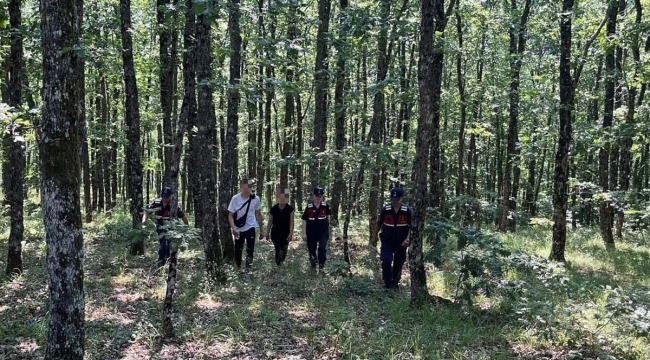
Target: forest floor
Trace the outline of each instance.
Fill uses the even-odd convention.
[[[640,239],[620,243],[614,252],[606,252],[596,233],[585,229],[571,233],[567,253],[571,265],[566,269],[549,265],[534,253],[546,257],[550,244],[550,233],[546,230],[525,229],[515,234],[501,237],[508,247],[524,254],[532,254],[531,259],[552,270],[546,272],[518,273],[511,269],[504,277],[526,280],[524,288],[514,299],[478,296],[473,306],[453,306],[433,303],[414,308],[409,305],[408,268],[404,270],[402,291],[390,294],[381,288],[381,277],[376,250],[365,245],[365,236],[352,232],[352,277],[339,277],[343,245],[334,243],[330,248],[330,264],[322,276],[309,272],[306,251],[301,241],[292,241],[286,265],[278,269],[273,263],[273,246],[267,241],[257,243],[253,271],[247,275],[231,271],[227,285],[210,290],[205,286],[202,250],[199,241],[190,241],[188,249],[180,253],[174,307],[175,338],[162,340],[160,334],[166,273],[154,271],[158,243],[152,239],[148,241],[146,257],[127,256],[129,222],[122,214],[97,220],[85,231],[86,359],[483,359],[650,359],[650,342],[643,331],[644,313],[631,320],[628,315],[638,313],[638,306],[630,311],[619,310],[611,300],[620,298],[624,309],[643,301],[650,277],[650,245]],[[0,281],[0,359],[43,359],[47,333],[46,310],[47,297],[44,237],[38,214],[27,217],[26,242],[24,248],[24,273],[18,277]],[[446,297],[452,296],[456,282],[452,267],[429,270],[429,287],[432,293]],[[0,268],[5,268],[7,223],[0,223]]]

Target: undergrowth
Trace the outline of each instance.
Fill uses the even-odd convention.
[[[451,359],[587,359],[591,358],[646,359],[650,353],[650,283],[650,246],[640,234],[629,233],[613,251],[606,251],[596,231],[585,229],[569,232],[566,266],[545,260],[550,250],[550,232],[542,228],[522,228],[516,233],[506,235],[434,222],[429,229],[439,233],[437,249],[427,249],[430,293],[451,300],[451,304],[432,303],[413,308],[409,301],[407,264],[399,293],[383,290],[377,250],[367,245],[363,222],[352,223],[351,242],[352,266],[342,261],[342,244],[330,243],[330,260],[323,276],[310,273],[305,246],[298,238],[291,245],[287,262],[278,269],[273,263],[273,247],[268,241],[257,242],[253,273],[243,274],[230,267],[228,284],[215,288],[205,283],[202,246],[195,233],[179,232],[178,286],[174,302],[175,338],[166,341],[160,337],[166,271],[155,271],[157,244],[153,227],[142,232],[147,244],[146,256],[134,257],[127,254],[133,234],[128,216],[119,212],[99,218],[85,229],[86,359]],[[44,236],[38,208],[26,216],[25,271],[20,276],[0,282],[0,359],[42,359],[47,335],[47,298]],[[7,223],[0,221],[0,267],[5,268]]]

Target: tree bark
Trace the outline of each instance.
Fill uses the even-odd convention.
[[[607,42],[605,50],[605,69],[604,102],[603,122],[602,127],[605,133],[612,125],[614,114],[614,102],[616,79],[616,58],[614,42],[616,34],[616,26],[618,11],[618,0],[614,0],[610,4],[607,11],[607,20],[606,24],[607,38]],[[612,220],[613,212],[609,197],[605,195],[605,199],[600,204],[599,212],[601,237],[602,237],[606,247],[614,247],[615,244],[612,232]],[[599,184],[606,195],[611,188],[610,169],[610,155],[611,145],[608,139],[603,145],[599,152]]]
[[[641,62],[639,40],[639,29],[642,18],[642,5],[640,0],[634,0],[635,8],[635,23],[636,29],[633,30],[631,44],[630,44],[634,66],[633,81],[627,84],[628,91],[626,120],[623,132],[623,145],[621,149],[620,160],[620,176],[619,183],[621,191],[627,192],[630,187],[630,182],[632,166],[632,154],[631,150],[633,143],[632,133],[635,121],[635,114],[636,98],[638,89],[639,73]],[[622,239],[624,219],[624,212],[620,209],[617,214],[616,232],[617,238]]]
[[[132,25],[131,16],[131,0],[120,0],[122,55],[125,89],[125,122],[127,142],[126,147],[126,168],[132,228],[136,229],[140,227],[143,207],[143,167],[141,158],[139,101],[133,53]],[[130,253],[133,255],[144,255],[144,239],[139,237],[131,246]]]
[[[185,195],[186,173],[181,175],[181,179],[183,194],[181,195],[179,191],[178,180],[181,164],[181,157],[183,150],[183,138],[187,131],[188,125],[194,126],[196,124],[197,110],[196,96],[195,39],[196,17],[193,5],[193,0],[185,0],[185,24],[183,36],[185,50],[183,54],[183,72],[184,94],[179,120],[177,124],[173,153],[171,172],[171,180],[172,188],[183,205],[185,212],[187,212],[187,203],[185,200]],[[177,205],[172,204],[172,216],[176,218]],[[187,167],[187,155],[183,166]]]
[[[457,180],[455,194],[457,197],[463,195],[464,191],[464,171],[465,141],[466,113],[467,111],[465,89],[465,83],[462,65],[463,63],[462,54],[464,50],[463,45],[463,31],[462,20],[460,15],[459,2],[457,2],[455,14],[456,20],[456,26],[459,50],[456,56],[456,68],[457,82],[460,101],[460,120],[458,136],[458,160]]]
[[[228,111],[225,136],[226,142],[222,159],[222,166],[221,181],[219,185],[219,230],[222,235],[221,239],[224,243],[224,258],[229,261],[235,258],[234,245],[228,221],[228,207],[235,185],[234,181],[236,174],[232,173],[233,164],[236,160],[237,136],[238,110],[240,95],[238,86],[240,82],[241,66],[241,36],[239,24],[240,18],[240,5],[239,0],[230,0],[228,10],[229,8],[228,30],[231,44],[230,73],[228,96]]]
[[[83,0],[40,0],[41,26],[41,42],[43,65],[43,116],[37,127],[40,161],[41,189],[41,200],[46,236],[49,298],[48,309],[48,335],[45,359],[50,360],[59,359],[82,360],[84,356],[84,275],[83,262],[84,258],[80,194],[81,171],[79,151],[79,131],[83,118],[84,89],[79,87],[79,77],[83,77],[83,59],[74,51],[66,51],[80,46]]]
[[[332,226],[338,226],[339,218],[339,210],[345,186],[344,169],[344,162],[343,151],[346,145],[345,131],[346,105],[344,101],[345,97],[346,67],[347,35],[348,29],[346,16],[346,10],[348,6],[348,0],[340,0],[339,29],[337,48],[338,55],[336,67],[336,80],[334,100],[335,104],[335,145],[336,151],[334,167],[334,185],[332,190],[331,211]]]
[[[391,0],[382,0],[380,6],[380,28],[377,43],[377,68],[376,87],[373,102],[373,116],[371,122],[367,146],[379,147],[381,143],[382,128],[386,122],[386,109],[385,98],[383,90],[384,84],[388,71],[388,32],[391,4]],[[377,215],[380,205],[378,200],[380,189],[380,166],[379,152],[373,155],[371,171],[371,180],[368,203],[368,216],[367,214],[369,234],[377,234],[376,223]],[[372,241],[371,235],[368,242]]]
[[[509,230],[515,231],[516,227],[515,215],[516,201],[516,191],[513,195],[513,185],[512,176],[513,168],[518,167],[518,126],[519,106],[520,94],[519,96],[520,75],[522,63],[522,59],[525,48],[526,38],[526,26],[530,12],[531,4],[532,0],[526,0],[521,17],[517,23],[513,22],[510,26],[510,44],[509,48],[511,79],[510,85],[509,110],[510,110],[508,127],[507,154],[502,193],[503,198],[501,208],[501,219],[499,228],[501,232],[505,232]],[[511,4],[510,9],[512,14],[517,13],[517,0],[511,0]]]
[[[112,156],[111,143],[110,139],[112,138],[112,125],[109,116],[110,111],[109,106],[109,100],[106,79],[103,75],[100,80],[101,118],[104,125],[104,134],[103,146],[101,155],[102,167],[102,175],[104,190],[104,199],[105,209],[109,212],[112,208],[112,203],[111,174],[112,170],[111,161]]]
[[[411,242],[409,257],[411,280],[411,303],[418,303],[430,297],[427,287],[426,271],[424,265],[423,242],[423,233],[427,215],[426,210],[429,205],[439,206],[439,189],[430,189],[434,194],[434,203],[430,204],[428,200],[427,181],[427,168],[431,146],[436,146],[438,137],[440,113],[440,93],[442,81],[443,57],[443,39],[447,18],[445,13],[443,0],[422,0],[421,10],[418,74],[419,100],[419,117],[416,141],[416,154],[413,167],[413,193],[411,198],[415,209],[413,217],[410,236]],[[437,177],[437,171],[433,170],[433,175]],[[450,10],[456,1],[452,0]]]
[[[295,116],[295,98],[294,91],[290,89],[286,92],[285,99],[285,112],[283,134],[283,142],[281,155],[284,162],[281,167],[280,174],[280,187],[283,189],[289,189],[289,165],[287,162],[292,145],[294,136],[291,130],[293,126],[293,119]],[[289,12],[287,15],[287,38],[289,45],[287,52],[287,57],[288,61],[285,72],[285,78],[288,85],[293,86],[295,72],[294,69],[298,63],[298,51],[294,44],[297,36],[296,1],[291,1]]]
[[[572,121],[574,102],[575,81],[572,77],[571,70],[572,21],[574,0],[562,0],[562,11],[560,15],[560,34],[561,38],[560,51],[560,88],[559,133],[558,146],[555,161],[553,201],[554,206],[553,219],[553,239],[550,259],[554,261],[565,262],[566,226],[566,218],[568,190],[567,186],[569,166],[569,153],[572,134]]]
[[[318,0],[318,16],[319,22],[316,43],[316,56],[314,76],[315,100],[314,118],[312,150],[317,154],[312,158],[311,171],[311,182],[312,188],[317,186],[325,180],[325,173],[326,165],[322,156],[326,148],[327,138],[328,102],[329,62],[328,58],[329,54],[328,47],[329,26],[331,6],[331,0]]]
[[[159,68],[160,96],[162,115],[162,131],[163,139],[162,143],[164,155],[164,172],[162,181],[162,185],[166,185],[170,184],[171,178],[171,170],[173,153],[172,138],[172,122],[173,102],[174,94],[173,90],[174,86],[173,80],[174,66],[174,58],[175,54],[172,54],[172,33],[174,25],[170,19],[170,11],[176,11],[171,9],[171,0],[157,0],[157,16],[159,43]]]
[[[3,165],[3,173],[7,173],[8,184],[4,184],[6,200],[10,208],[10,233],[8,241],[7,262],[6,275],[20,274],[23,268],[22,263],[22,243],[24,236],[24,222],[23,215],[24,193],[25,147],[25,142],[22,127],[12,120],[5,132],[4,140],[5,149],[8,153],[8,162]],[[10,29],[9,74],[8,104],[15,112],[19,111],[22,102],[23,58],[23,42],[22,31],[21,0],[9,0]]]

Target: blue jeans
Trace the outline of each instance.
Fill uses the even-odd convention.
[[[382,240],[382,243],[380,256],[382,263],[382,275],[386,288],[389,289],[395,288],[398,286],[401,276],[403,265],[406,259],[407,248],[402,247],[402,243],[395,240]]]
[[[326,255],[327,252],[328,234],[323,234],[315,236],[307,236],[307,244],[309,256],[310,263],[312,268],[316,268],[316,263],[318,262],[320,268],[323,268],[327,258]]]

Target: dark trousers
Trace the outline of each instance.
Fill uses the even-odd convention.
[[[158,261],[158,265],[161,266],[165,265],[166,262],[170,256],[171,252],[171,241],[166,237],[164,233],[160,233],[158,234],[159,238],[159,242]]]
[[[382,263],[382,275],[386,288],[391,289],[397,287],[401,278],[401,276],[403,265],[406,259],[406,248],[402,247],[402,242],[395,240],[382,240],[381,252],[380,255]]]
[[[326,257],[328,238],[327,233],[322,235],[310,236],[308,234],[307,240],[307,244],[310,262],[312,268],[316,268],[316,263],[318,262],[320,268],[323,268],[326,261]]]
[[[272,241],[274,245],[275,249],[275,261],[277,265],[281,265],[284,261],[286,257],[288,249],[289,244],[287,240],[288,236],[281,236],[277,237],[272,237]]]
[[[240,233],[238,238],[235,241],[235,261],[238,268],[241,268],[243,248],[246,242],[246,266],[247,268],[251,267],[253,259],[254,250],[255,242],[255,227]]]

